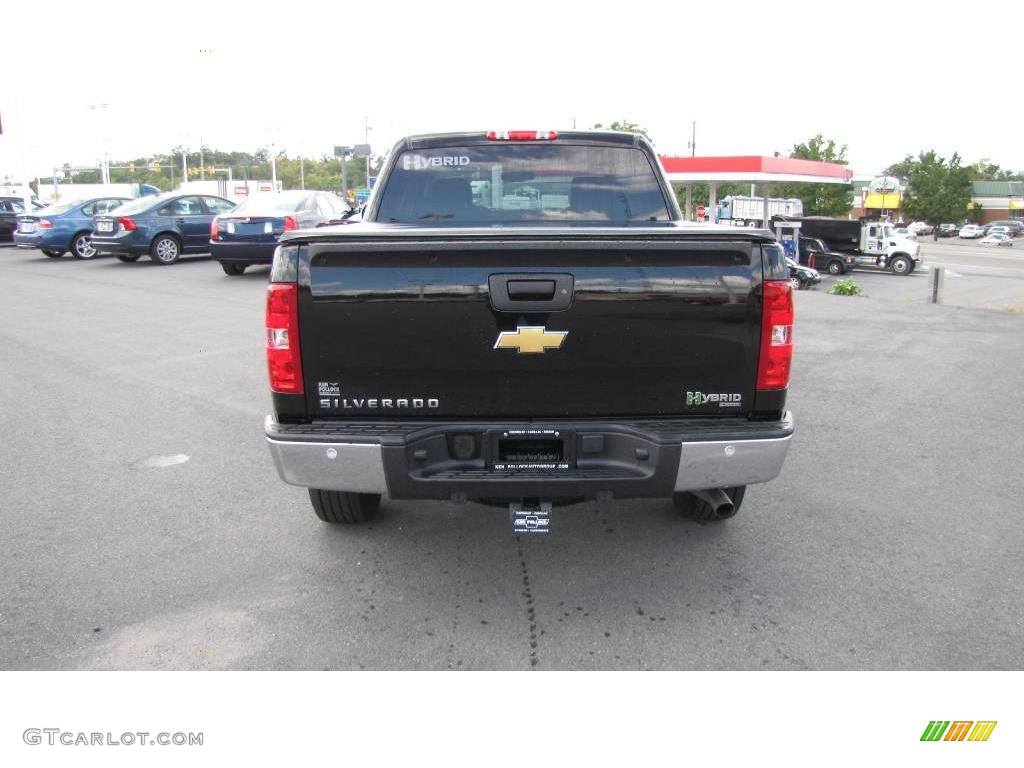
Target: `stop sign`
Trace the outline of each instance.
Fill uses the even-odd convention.
[[[704,205],[698,205],[695,212],[698,219],[702,221],[705,217],[706,213],[706,209]]]

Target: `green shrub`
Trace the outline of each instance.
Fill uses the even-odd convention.
[[[861,288],[853,279],[848,277],[839,280],[830,287],[827,293],[834,295],[853,296],[861,293]]]

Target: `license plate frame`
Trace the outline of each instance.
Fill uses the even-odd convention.
[[[566,471],[575,466],[575,438],[573,432],[561,429],[526,426],[490,431],[487,437],[487,463],[491,470],[509,472]],[[516,453],[517,444],[522,444],[522,453]]]
[[[22,234],[33,234],[37,233],[38,229],[36,222],[20,222],[18,232]]]
[[[103,220],[97,222],[96,227],[96,232],[104,232],[106,233],[113,232],[113,221],[101,221]]]

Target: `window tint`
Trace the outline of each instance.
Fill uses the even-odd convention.
[[[178,216],[182,216],[199,215],[204,213],[199,198],[194,196],[189,196],[176,199],[166,206],[161,209],[161,215]],[[167,211],[167,213],[162,212]]]
[[[329,200],[337,215],[342,215],[346,213],[350,210],[349,206],[339,197],[333,194],[328,194],[324,196]]]
[[[107,199],[105,200],[100,200],[95,202],[95,212],[98,214],[106,213],[122,205],[126,201],[119,199]]]
[[[231,210],[235,207],[233,203],[223,199],[215,197],[203,197],[203,201],[206,205],[210,213],[217,214],[223,213]]]
[[[327,197],[323,195],[318,195],[316,199],[318,212],[323,216],[330,218],[334,218],[337,214]]]
[[[379,204],[377,220],[432,226],[508,224],[617,225],[669,220],[669,212],[656,174],[643,151],[630,147],[601,147],[566,144],[516,144],[503,142],[485,145],[405,151],[397,158]]]
[[[129,215],[143,213],[160,204],[162,200],[166,200],[165,196],[159,197],[144,197],[125,203],[120,213],[124,215]],[[162,205],[157,210],[157,215],[169,215],[169,205]]]
[[[235,215],[283,215],[299,211],[306,194],[301,195],[271,194],[257,195],[245,200],[234,209]]]

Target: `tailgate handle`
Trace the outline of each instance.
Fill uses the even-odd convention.
[[[574,279],[572,274],[526,273],[490,275],[488,279],[489,296],[491,305],[497,311],[522,313],[527,312],[552,312],[567,309],[572,302],[574,287]]]
[[[521,300],[530,300],[541,301],[553,299],[555,291],[555,280],[542,280],[531,279],[527,280],[507,280],[507,289],[509,297],[512,301]]]

